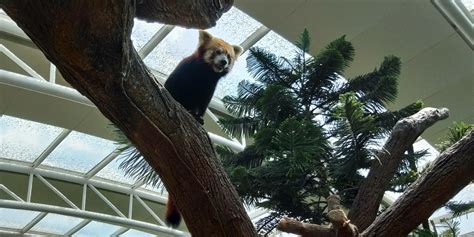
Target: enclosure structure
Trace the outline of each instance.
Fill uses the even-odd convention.
[[[20,226],[9,226],[5,231],[34,233],[79,234],[93,227],[98,221],[112,224],[110,234],[127,236],[137,230],[174,235],[186,235],[186,233],[164,227],[161,218],[163,212],[161,204],[166,200],[166,192],[149,188],[122,177],[117,169],[117,148],[110,140],[113,136],[108,126],[108,122],[92,104],[69,86],[14,23],[2,13],[0,26],[2,47],[0,79],[0,102],[2,132],[23,130],[26,137],[11,145],[14,152],[2,149],[1,171],[2,207],[3,215],[18,216],[19,210],[27,210],[30,220]],[[391,47],[383,53],[392,50],[394,55],[404,53],[409,68],[407,78],[402,75],[402,80],[421,73],[415,69],[426,63],[423,59],[447,52],[441,50],[453,50],[460,63],[454,68],[446,61],[436,62],[436,69],[462,71],[461,75],[456,75],[457,80],[441,85],[435,81],[422,97],[442,99],[448,101],[446,95],[452,94],[448,90],[470,89],[462,86],[463,81],[472,79],[473,71],[464,65],[472,56],[461,36],[450,27],[433,4],[418,5],[426,21],[435,19],[446,30],[427,48],[412,46],[417,52],[405,49],[401,52]],[[187,41],[193,38],[197,39],[196,32],[192,33],[178,27],[136,21],[132,39],[138,52],[157,77],[163,81],[180,58],[191,51],[197,43]],[[218,26],[210,31],[232,43],[240,44],[245,50],[254,45],[282,50],[279,54],[291,54],[295,47],[260,23],[234,8],[221,19]],[[237,82],[246,78],[245,61],[241,59],[236,66],[234,73],[223,81],[209,112],[206,117],[206,128],[214,142],[229,145],[236,150],[240,150],[245,146],[246,140],[237,141],[226,136],[215,123],[216,116],[226,116],[226,112],[219,100],[222,95],[235,93]],[[260,19],[267,25],[277,30],[276,20],[257,8],[252,8],[243,1],[235,3]],[[48,228],[48,220],[55,220],[55,214],[71,216],[71,226],[54,230]],[[453,111],[456,116],[467,116],[467,122],[472,122],[472,111],[466,109],[460,101],[467,101],[458,99],[442,106],[459,108],[460,113]],[[374,31],[369,31],[365,34],[350,34],[341,29],[338,34],[346,33],[357,41],[374,34],[388,35],[376,27]],[[390,24],[407,6],[400,4],[399,8],[384,18],[386,24]],[[30,147],[27,141],[37,135],[43,143],[37,147]],[[82,150],[73,150],[78,143],[95,151],[81,155]],[[279,32],[295,39],[295,34],[283,26]],[[433,78],[422,76],[417,83],[420,88]],[[427,96],[437,89],[433,86],[444,86],[442,93],[432,97]],[[366,55],[365,62],[358,62],[361,68],[377,55]],[[311,2],[293,6],[298,12]],[[356,42],[356,48],[362,53],[375,50],[359,47]],[[430,32],[430,36],[442,31],[438,28]],[[256,210],[250,217],[257,217],[262,213]],[[409,13],[412,17],[421,15],[419,11]],[[419,96],[419,90],[413,91],[411,96]],[[41,124],[28,122],[20,119],[33,120]],[[449,46],[459,47],[459,53]],[[402,83],[411,83],[402,81],[401,93],[405,91]],[[335,35],[323,34],[329,39]],[[443,64],[450,68],[437,67]],[[314,10],[322,8],[314,5]],[[421,22],[418,30],[424,26]],[[428,103],[437,104],[436,100]],[[296,32],[301,31],[294,26]]]

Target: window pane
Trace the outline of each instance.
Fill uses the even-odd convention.
[[[150,54],[149,56],[145,58],[145,62],[148,66],[165,74],[169,74],[182,59],[192,54],[196,50],[198,43],[198,31],[180,27],[176,27]],[[261,26],[261,24],[236,8],[232,8],[229,12],[226,13],[220,18],[215,27],[207,30],[212,34],[232,44],[240,44],[250,35]]]
[[[23,210],[12,209],[8,208],[0,208],[0,227],[10,228],[15,229],[21,229],[26,225],[39,214],[39,212]]]
[[[88,171],[118,147],[114,142],[93,136],[84,134],[79,132],[73,131],[59,145],[43,162],[42,165],[51,166],[84,173]]]
[[[136,230],[132,230],[134,229],[130,230],[121,235],[123,237],[150,237],[154,236],[154,235],[144,232]],[[159,234],[158,236],[160,236]]]
[[[100,222],[92,221],[80,230],[73,235],[73,236],[82,237],[93,237],[110,236],[114,233],[119,229],[122,227]]]
[[[134,25],[132,31],[131,38],[134,46],[137,51],[139,51],[152,37],[163,25],[164,24],[156,23],[149,23],[142,20],[134,19]]]
[[[191,55],[195,50],[197,46],[198,42],[198,30],[192,30],[179,27],[176,27],[169,33],[163,41],[159,43],[157,47],[145,58],[144,62],[150,67],[163,73],[168,75],[184,57]]]
[[[96,176],[106,179],[119,182],[125,183],[130,185],[135,183],[135,180],[125,175],[125,173],[123,169],[119,169],[119,165],[123,162],[124,158],[124,155],[120,155],[117,157],[100,171],[101,172],[98,172]]]
[[[269,51],[275,54],[276,56],[281,57],[285,57],[290,60],[295,56],[299,49],[292,43],[273,31],[271,31],[267,34],[253,46],[255,47],[259,47]]]
[[[0,157],[15,160],[31,162],[35,160],[60,133],[61,133],[62,129],[57,127],[21,119],[4,115],[0,117]]]
[[[51,213],[49,213],[39,222],[30,230],[35,231],[36,231],[48,233],[59,234],[59,235],[64,234],[71,229],[77,225],[82,221],[82,219],[75,217],[68,216]]]

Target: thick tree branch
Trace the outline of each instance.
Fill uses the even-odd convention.
[[[359,236],[359,233],[357,227],[350,223],[340,204],[340,197],[336,195],[332,195],[327,198],[328,208],[329,211],[327,215],[332,225],[322,225],[303,223],[293,219],[287,218],[281,219],[277,226],[278,230],[299,235],[303,237],[355,237]]]
[[[374,162],[365,181],[360,187],[349,214],[349,217],[360,230],[367,228],[374,220],[376,216],[378,208],[381,202],[383,195],[401,162],[405,151],[411,146],[424,130],[431,126],[436,122],[448,117],[448,109],[444,109],[426,108],[413,115],[397,122],[383,148],[377,155],[379,162]]]
[[[148,21],[156,21],[167,24],[184,26],[185,27],[192,27],[204,29],[215,26],[217,20],[221,17],[223,13],[229,10],[233,4],[233,0],[210,0],[206,1],[192,0],[182,0],[178,1],[174,0],[137,0],[136,17]]]
[[[90,99],[108,119],[118,126],[137,147],[149,163],[159,174],[167,189],[182,213],[190,232],[195,236],[254,236],[255,231],[233,187],[216,155],[204,129],[159,85],[138,56],[132,45],[130,37],[135,11],[134,1],[72,1],[52,0],[48,1],[26,0],[0,0],[0,5],[5,11],[25,32],[42,51],[50,61],[56,65],[65,79],[75,88]],[[209,9],[193,9],[205,12]]]
[[[438,208],[445,203],[464,187],[474,180],[474,131],[472,131],[458,142],[441,154],[431,166],[427,172],[408,188],[402,196],[390,207],[375,220],[363,233],[364,236],[406,236],[424,220],[428,219],[431,214]]]

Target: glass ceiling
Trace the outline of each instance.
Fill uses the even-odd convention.
[[[23,162],[32,163],[59,135],[64,129],[57,127],[3,115],[0,119],[0,139],[1,143],[0,158]],[[49,167],[61,169],[66,171],[79,173],[84,175],[108,156],[118,147],[113,141],[107,140],[78,132],[72,131],[46,158],[39,167]],[[181,59],[191,54],[195,50],[198,39],[197,31],[179,27],[175,27],[144,60],[148,66],[166,75],[170,73]],[[218,37],[222,38],[232,44],[240,44],[255,33],[262,24],[234,7],[230,11],[224,14],[215,27],[207,30]],[[243,80],[252,80],[246,68],[247,51],[237,61],[233,69],[218,85],[215,95],[220,98],[226,95],[236,95],[238,83]],[[62,235],[84,219],[49,213],[31,230]],[[276,55],[292,58],[298,48],[272,30],[253,45],[273,51]],[[39,212],[0,208],[0,227],[17,229],[21,228],[31,221]],[[163,25],[158,23],[149,23],[135,19],[131,38],[137,51],[141,49]],[[125,177],[123,171],[117,168],[121,161],[119,156],[112,161],[97,173],[96,177],[128,185],[135,184],[134,180]],[[92,236],[100,230],[101,235],[108,235],[117,231],[120,227],[113,225],[92,221],[73,236]],[[151,236],[147,233],[135,230],[129,230],[120,236]],[[474,0],[461,0],[469,10],[474,7]],[[163,191],[144,185],[142,187],[152,191]],[[474,190],[470,190],[471,195]]]
[[[466,7],[467,10],[471,12],[474,11],[474,0],[461,0],[462,4]],[[471,15],[473,14],[472,12]]]

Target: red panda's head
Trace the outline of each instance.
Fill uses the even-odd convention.
[[[211,34],[205,31],[199,31],[199,50],[205,62],[211,66],[213,70],[217,73],[225,73],[229,72],[232,68],[236,59],[239,57],[243,50],[240,46],[235,45],[231,45],[223,40],[212,36]]]

